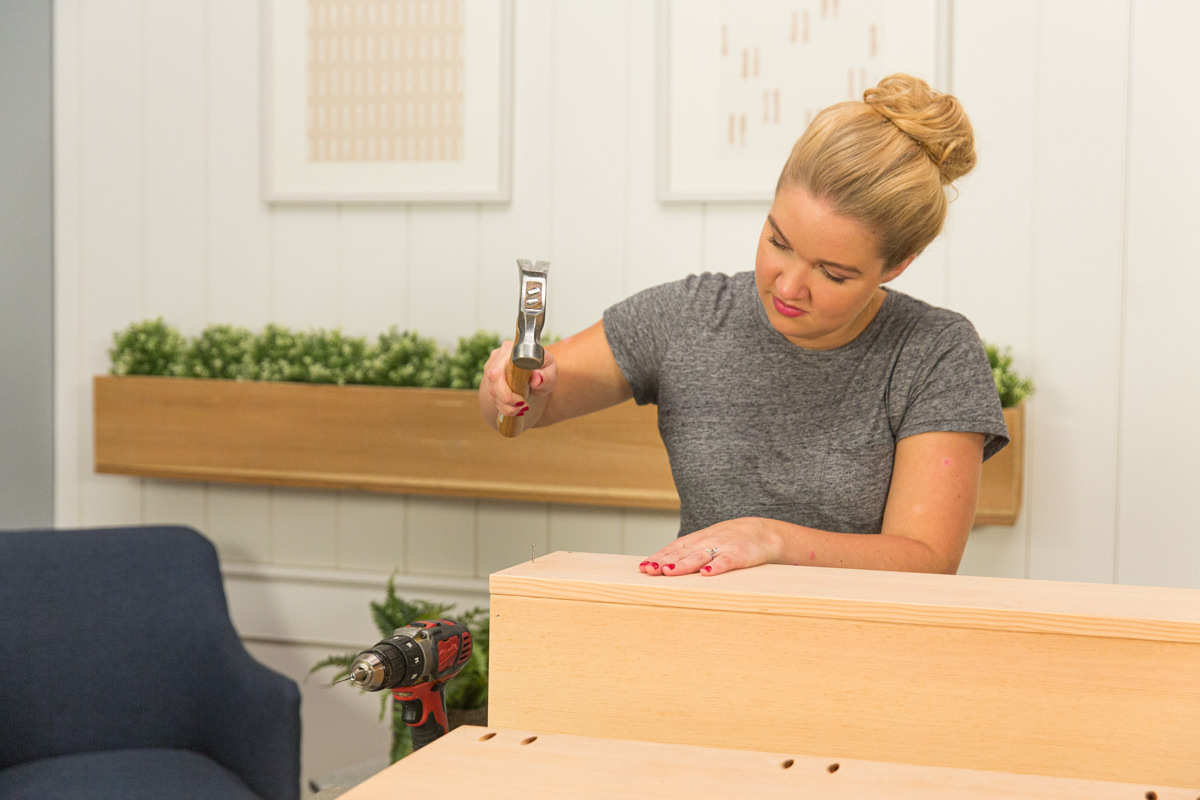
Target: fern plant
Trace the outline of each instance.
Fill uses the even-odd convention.
[[[466,711],[482,708],[488,701],[488,656],[490,620],[486,609],[478,607],[456,615],[452,618],[465,625],[471,632],[473,643],[472,656],[466,665],[446,686],[445,697],[448,710]],[[384,601],[370,603],[371,615],[382,639],[391,635],[395,630],[415,621],[443,618],[453,610],[453,605],[420,600],[408,600],[396,595],[394,575],[388,579]],[[381,693],[380,721],[384,719],[390,707],[392,732],[390,759],[392,763],[412,752],[411,736],[408,727],[402,720],[398,701],[387,691]],[[358,651],[327,656],[316,663],[309,671],[310,676],[319,670],[334,667],[338,669],[330,677],[331,682],[346,677]]]
[[[1014,407],[1033,394],[1035,389],[1032,379],[1021,375],[1012,368],[1012,358],[1010,348],[1001,349],[994,345],[985,343],[985,351],[992,369],[994,382],[1004,408]]]

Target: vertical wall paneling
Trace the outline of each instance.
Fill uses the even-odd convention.
[[[946,305],[968,316],[985,340],[1002,347],[1011,347],[1018,369],[1030,373],[1033,200],[1033,166],[1036,83],[1036,14],[1033,0],[1005,4],[961,3],[955,4],[953,36],[954,91],[971,117],[979,160],[976,168],[959,182],[959,196],[951,205],[953,216],[949,233],[949,294]],[[978,527],[972,531],[959,573],[1006,577],[1025,576],[1029,515],[1025,512],[1013,526]],[[995,70],[996,63],[1005,63],[1005,70]],[[1032,417],[1037,405],[1026,411]]]
[[[82,9],[77,0],[55,0],[53,11],[53,107],[54,295],[54,521],[57,526],[76,526],[81,514],[80,483],[86,469],[80,444],[91,430],[90,419],[83,419],[91,386],[84,380],[81,365],[82,275],[83,261],[81,235],[82,194],[81,189],[83,134],[81,117],[82,91],[81,37]]]
[[[153,69],[142,69],[143,111],[142,185],[144,194],[142,212],[144,306],[187,335],[196,335],[206,323],[205,293],[206,275],[206,155],[205,38],[202,33],[205,27],[204,3],[146,3],[143,7],[142,63],[156,65]],[[147,520],[159,521],[177,507],[190,522],[204,530],[204,486],[196,484],[179,484],[151,481],[143,482],[143,507]]]
[[[336,315],[340,302],[338,262],[341,208],[337,206],[303,206],[279,205],[271,209],[271,251],[272,321],[298,330],[336,327]]]
[[[556,326],[575,332],[599,319],[604,309],[622,296],[622,268],[627,259],[628,234],[624,205],[627,195],[625,163],[629,114],[627,82],[630,3],[626,0],[604,4],[603,9],[579,0],[554,3],[554,27],[550,41],[553,57],[553,94],[551,98],[554,164],[552,194],[554,200],[552,253],[557,265],[554,288]]]
[[[89,375],[108,371],[112,334],[144,316],[143,229],[143,181],[142,8],[136,0],[122,0],[110,3],[86,3],[81,5],[80,48],[82,152],[80,162],[80,244],[83,268],[79,282],[83,299],[81,326],[83,376],[74,376],[71,384],[86,386],[79,440],[81,512],[80,520],[83,524],[126,522],[140,517],[141,490],[139,480],[98,477],[92,473]]]
[[[703,217],[702,205],[693,203],[664,205],[657,200],[656,171],[659,156],[657,135],[659,75],[659,35],[656,3],[635,2],[630,4],[628,62],[629,119],[625,137],[626,145],[627,197],[625,201],[628,231],[628,258],[625,264],[621,295],[627,296],[649,287],[700,272],[703,255],[702,227]]]
[[[676,538],[679,528],[679,514],[674,512],[628,509],[623,512],[621,536],[621,552],[627,554],[650,555]]]
[[[270,536],[270,494],[268,490],[258,487],[214,484],[207,487],[206,527],[202,530],[214,543],[222,560],[267,563],[271,561]]]
[[[549,521],[549,551],[573,551],[603,553],[622,553],[621,526],[622,511],[618,509],[557,505],[550,508]]]
[[[441,206],[414,206],[410,213],[407,304],[408,325],[422,335],[434,337],[444,346],[454,347],[459,336],[469,335],[476,329],[478,299],[473,284],[478,273],[479,253],[479,208],[471,203]]]
[[[234,0],[206,0],[203,36],[205,47],[205,130],[203,144],[205,172],[205,243],[204,292],[205,324],[230,324],[259,331],[271,320],[271,217],[260,190],[259,85],[260,28],[258,4]],[[269,562],[270,493],[267,489],[213,485],[206,488],[208,535],[215,540],[223,558]]]
[[[1200,293],[1200,248],[1194,233],[1200,210],[1196,189],[1200,182],[1200,153],[1191,145],[1182,146],[1200,126],[1200,113],[1194,103],[1180,100],[1200,72],[1193,35],[1200,25],[1200,6],[1182,3],[1133,3],[1132,73],[1128,215],[1122,391],[1120,490],[1117,580],[1141,585],[1200,586],[1200,550],[1194,502],[1200,430],[1194,422],[1196,397],[1200,394],[1200,373],[1193,355],[1200,330],[1194,305]]]
[[[564,337],[573,331],[559,324],[557,289],[559,272],[570,272],[572,265],[554,263],[551,248],[551,227],[554,214],[551,184],[553,171],[552,88],[555,79],[551,61],[554,6],[549,0],[524,0],[514,6],[513,78],[514,82],[512,155],[513,169],[512,201],[506,205],[487,204],[480,208],[478,274],[476,280],[476,328],[512,338],[517,304],[517,258],[551,260],[546,330]]]
[[[259,4],[235,0],[205,0],[206,20],[204,31],[206,58],[205,136],[207,252],[205,299],[209,324],[232,324],[259,330],[271,319],[271,241],[270,208],[263,202],[260,184],[260,37]]]
[[[269,545],[272,563],[296,566],[331,567],[336,566],[336,493],[299,489],[271,489]]]
[[[490,501],[480,500],[478,512],[479,523],[477,576],[483,578],[494,572],[529,560],[539,554],[549,553],[548,506],[540,504]]]
[[[407,244],[408,212],[403,206],[343,206],[340,215],[339,248],[337,268],[340,278],[339,305],[335,318],[347,334],[374,337],[394,326],[401,330],[405,329],[408,315],[406,248]]]
[[[338,568],[404,572],[407,568],[405,555],[407,499],[392,495],[361,492],[343,492],[338,494],[337,511],[337,563]]]
[[[1030,543],[1030,577],[1108,582],[1113,579],[1117,465],[1117,439],[1126,135],[1128,0],[1087,1],[1038,4],[1038,92],[1033,281],[1033,337],[1040,388],[1037,397],[1037,423],[1031,434],[1030,468],[1034,477],[1027,500],[1040,532]]]
[[[476,521],[475,500],[412,497],[408,502],[405,528],[407,537],[406,553],[409,572],[417,574],[474,577],[477,571]]]

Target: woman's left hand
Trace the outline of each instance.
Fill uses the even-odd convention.
[[[779,534],[771,530],[771,520],[753,517],[726,521],[678,538],[638,565],[641,572],[652,575],[685,575],[699,572],[703,575],[714,575],[733,570],[774,562],[780,556],[781,544]]]

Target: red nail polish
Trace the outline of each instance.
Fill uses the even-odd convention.
[[[659,564],[656,562],[652,562],[650,565],[652,568],[657,569],[659,568]]]
[[[712,569],[711,565],[707,565],[702,568],[706,572],[710,572],[713,570]]]
[[[669,564],[664,566],[664,569],[675,569],[676,564]]]
[[[643,567],[648,565],[650,563],[647,559],[647,561],[644,561],[639,564],[639,567]]]

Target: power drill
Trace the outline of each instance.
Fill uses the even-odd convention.
[[[473,648],[472,636],[464,624],[448,619],[416,621],[395,630],[393,634],[358,654],[350,667],[348,676],[344,678],[366,691],[392,690],[393,697],[401,703],[402,720],[410,727],[414,751],[433,741],[448,731],[444,687],[469,661]]]

